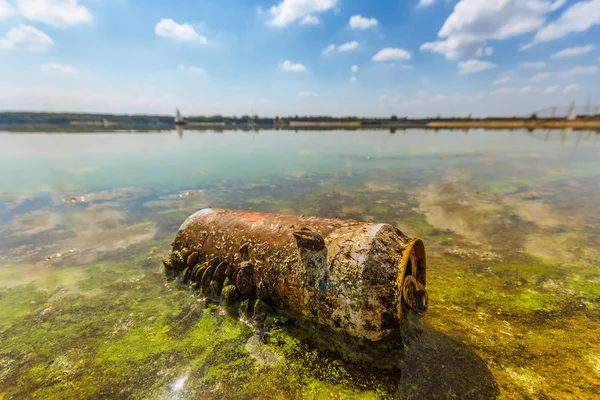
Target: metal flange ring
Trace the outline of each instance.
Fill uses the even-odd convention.
[[[403,295],[403,299],[408,306],[414,311],[418,313],[422,313],[425,312],[428,306],[428,296],[426,291],[420,283],[416,280],[414,276],[410,275],[405,278],[402,291]]]

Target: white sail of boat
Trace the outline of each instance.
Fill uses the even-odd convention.
[[[176,125],[181,125],[186,124],[186,123],[181,114],[179,109],[176,110],[176,115],[174,120]]]

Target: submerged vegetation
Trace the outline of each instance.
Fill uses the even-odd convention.
[[[135,169],[157,162],[151,153],[131,170],[129,182],[102,163],[103,153],[87,159],[89,169],[78,173],[89,179],[76,188],[6,193],[6,182],[0,205],[0,398],[311,398],[592,398],[600,396],[600,221],[596,204],[600,192],[597,148],[584,146],[564,151],[525,136],[517,138],[528,149],[496,153],[492,145],[470,157],[463,156],[473,137],[488,141],[489,136],[470,135],[464,143],[440,156],[443,134],[434,138],[432,148],[414,155],[410,135],[395,136],[378,150],[370,138],[366,146],[340,150],[341,132],[319,142],[319,148],[302,149],[302,135],[287,136],[297,147],[283,161],[267,146],[220,172],[209,155],[250,148],[252,139],[264,146],[271,139],[262,134],[218,149],[212,136],[174,153],[185,166],[135,185]],[[262,330],[175,281],[167,281],[162,273],[161,259],[168,251],[172,237],[187,214],[208,206],[259,211],[389,222],[412,236],[422,237],[427,247],[429,312],[413,322],[418,329],[406,341],[405,355],[384,369],[352,358],[334,349],[309,327],[282,322]],[[257,169],[260,162],[279,162],[280,168],[267,172]],[[134,158],[139,156],[134,150],[121,156]],[[31,176],[40,171],[30,165]],[[180,172],[186,178],[173,180]]]

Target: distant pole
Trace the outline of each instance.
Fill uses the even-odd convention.
[[[587,99],[586,110],[586,115],[591,115],[591,98],[589,95]]]
[[[568,115],[567,119],[570,120],[575,120],[577,116],[576,109],[576,103],[574,100],[571,104]]]

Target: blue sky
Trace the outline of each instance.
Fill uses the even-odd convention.
[[[297,114],[383,116],[392,114],[416,116],[448,115],[524,115],[552,105],[567,106],[573,99],[584,105],[590,96],[595,104],[600,104],[600,0],[166,0],[0,0],[0,109],[137,113],[171,113],[179,106],[184,114],[246,114],[251,111],[266,116]]]

